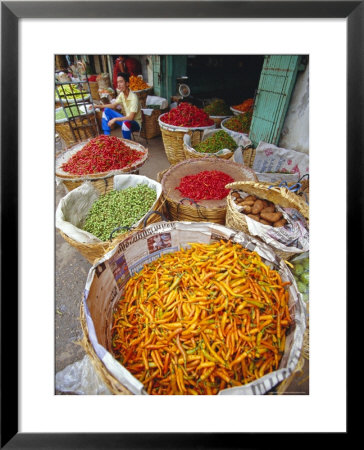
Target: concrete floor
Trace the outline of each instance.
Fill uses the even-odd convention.
[[[80,360],[84,357],[85,353],[83,349],[78,343],[82,338],[82,332],[79,320],[80,303],[87,276],[91,265],[78,251],[64,240],[56,230],[55,237],[55,265],[56,269],[55,282],[55,373],[60,371],[67,366]],[[169,167],[169,163],[166,157],[161,136],[146,141],[142,138],[136,137],[137,141],[149,149],[149,157],[145,164],[140,168],[139,173],[155,180],[159,172]],[[308,379],[308,361],[305,362],[302,372],[298,373],[285,394],[309,394]],[[67,192],[63,185],[55,186],[55,208],[60,200]],[[119,128],[112,130],[112,135],[121,137]],[[63,393],[56,391],[56,395]]]

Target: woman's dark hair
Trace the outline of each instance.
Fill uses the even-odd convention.
[[[117,72],[117,77],[121,77],[124,78],[125,82],[129,82],[129,76],[128,74],[123,72],[119,72],[118,74]]]

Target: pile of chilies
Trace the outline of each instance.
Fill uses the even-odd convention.
[[[190,248],[167,254],[147,265],[127,282],[124,293],[114,313],[112,335],[112,350],[115,357],[142,383],[149,394],[183,395],[194,394],[216,394],[223,389],[247,384],[278,368],[285,346],[286,332],[292,321],[288,306],[289,293],[286,289],[289,282],[283,282],[278,272],[269,268],[256,252],[250,252],[237,243],[219,241],[212,244],[192,243]]]
[[[175,188],[185,197],[189,198],[196,201],[201,200],[220,200],[228,196],[229,190],[224,187],[230,183],[234,182],[234,179],[227,174],[223,172],[215,170],[203,171],[193,175],[188,175],[181,178],[179,186]]]
[[[76,175],[83,175],[123,169],[130,167],[144,156],[143,152],[131,148],[120,139],[114,136],[105,135],[101,135],[90,140],[81,150],[76,153],[65,163],[60,167],[67,172]]]
[[[199,127],[210,126],[214,124],[214,122],[205,111],[187,102],[183,102],[176,107],[172,109],[167,113],[162,116],[160,120],[165,123],[176,126],[187,127]]]

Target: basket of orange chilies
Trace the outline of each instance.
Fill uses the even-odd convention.
[[[221,225],[209,223],[159,222],[127,237],[90,269],[81,304],[81,323],[84,334],[84,346],[102,380],[114,394],[186,395],[265,394],[289,378],[296,368],[301,356],[306,319],[305,307],[292,274],[285,263],[266,245],[243,233],[237,233]]]
[[[141,75],[137,76],[133,75],[131,75],[129,79],[129,81],[130,89],[138,96],[141,107],[141,108],[145,108],[146,104],[146,99],[149,94],[150,96],[154,88],[146,83]]]

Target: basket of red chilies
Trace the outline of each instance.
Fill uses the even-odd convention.
[[[84,181],[88,180],[92,182],[94,187],[101,193],[106,193],[113,185],[113,176],[128,173],[136,173],[139,168],[144,164],[148,157],[148,149],[136,142],[114,136],[104,135],[100,135],[87,141],[74,145],[61,154],[56,160],[56,166],[55,173],[57,182],[62,182],[68,191],[70,191],[81,185]]]
[[[184,149],[183,141],[185,134],[191,135],[191,145],[194,146],[200,142],[203,133],[205,129],[215,128],[215,122],[211,119],[205,111],[187,102],[182,102],[176,107],[171,109],[170,111],[159,116],[158,120],[161,131],[165,152],[168,160],[171,164],[175,164],[186,159]]]
[[[165,200],[166,209],[171,220],[209,222],[225,224],[225,220],[227,205],[226,200],[229,190],[224,187],[233,180],[238,181],[258,181],[255,172],[250,168],[234,162],[230,160],[222,160],[215,158],[195,158],[183,161],[169,168],[163,175],[161,180],[162,188],[162,194]]]

